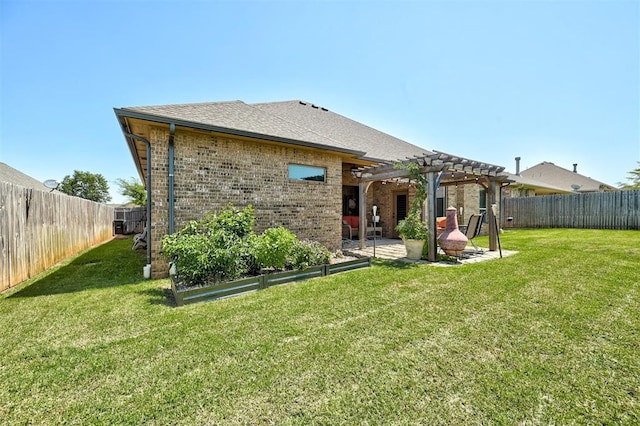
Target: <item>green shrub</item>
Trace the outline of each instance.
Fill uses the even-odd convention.
[[[320,243],[312,241],[296,241],[292,250],[289,261],[292,269],[304,269],[310,266],[314,266],[329,263],[331,255],[329,251],[323,246]]]
[[[253,256],[253,251],[249,241],[254,235],[252,229],[255,222],[254,211],[252,205],[240,211],[230,204],[218,213],[209,213],[200,221],[190,221],[177,233],[165,236],[162,241],[164,255],[175,263],[179,279],[187,285],[194,285],[209,281],[218,281],[234,279],[247,274],[256,270],[256,262]]]
[[[283,227],[265,229],[263,234],[256,239],[254,250],[257,261],[262,267],[267,268],[284,269],[288,259],[297,240],[296,236],[290,231]]]
[[[406,218],[399,221],[396,230],[401,237],[401,238],[405,239],[426,240],[428,237],[428,229],[426,224],[421,220],[419,212],[410,212]]]
[[[259,237],[253,233],[250,233],[246,238],[242,239],[239,247],[240,251],[240,256],[242,260],[246,270],[247,275],[259,275],[261,266],[255,254],[256,250],[257,242]]]
[[[240,238],[244,238],[253,233],[253,228],[255,224],[255,209],[250,205],[242,210],[235,208],[231,203],[225,208],[217,213],[208,213],[201,223],[209,230],[214,232],[220,230]]]
[[[170,260],[174,262],[179,270],[179,276],[187,284],[192,284],[206,280],[212,272],[211,267],[211,263],[209,254],[211,250],[211,242],[207,236],[202,234],[193,234],[188,232],[186,233],[177,233],[172,235],[168,235],[163,238],[163,252]],[[188,228],[190,232],[193,228]]]
[[[258,236],[252,230],[255,223],[255,214],[252,205],[240,211],[230,204],[218,213],[208,213],[201,221],[190,221],[177,233],[165,236],[162,241],[164,255],[175,264],[179,280],[186,286],[192,286],[209,282],[217,282],[236,279],[243,276],[259,274],[262,267],[281,270],[287,267],[302,269],[309,266],[328,263],[331,253],[317,242],[300,242],[292,232],[283,227],[267,229],[262,235]]]

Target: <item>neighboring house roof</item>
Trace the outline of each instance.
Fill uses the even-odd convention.
[[[619,189],[607,184],[555,165],[554,163],[545,161],[525,170],[520,173],[522,177],[534,179],[556,187],[561,188],[567,191],[576,192],[586,192],[615,191]]]
[[[5,182],[24,187],[48,192],[52,189],[47,188],[44,184],[36,179],[31,177],[8,165],[4,163],[0,162],[0,181]]]
[[[297,101],[249,104],[240,101],[131,107],[114,110],[119,117],[129,117],[165,123],[171,122],[177,125],[269,140],[344,152],[366,160],[379,161],[393,161],[417,155],[433,154],[432,152],[310,103]]]
[[[569,193],[573,190],[569,190],[552,185],[533,179],[524,176],[507,173],[508,179],[512,181],[511,186],[518,188],[532,189],[536,191],[536,195],[546,195],[562,193]]]

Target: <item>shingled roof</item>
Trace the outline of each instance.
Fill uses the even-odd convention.
[[[512,181],[511,186],[516,187],[526,188],[535,190],[537,195],[558,194],[569,193],[573,191],[564,188],[558,187],[548,183],[543,182],[530,178],[520,175],[506,173],[509,180]]]
[[[280,102],[248,104],[241,101],[130,107],[115,110],[118,116],[127,116],[165,123],[171,122],[177,125],[288,143],[315,147],[350,153],[360,158],[373,161],[392,161],[418,155],[433,154],[429,151],[311,103],[296,100]]]
[[[610,185],[572,171],[566,169],[556,165],[554,163],[545,161],[522,171],[521,176],[543,182],[555,187],[564,189],[565,191],[586,192],[615,191],[619,189]]]
[[[20,171],[4,163],[0,162],[0,182],[5,182],[21,186],[27,188],[50,192],[51,190],[47,188],[44,184],[36,179],[31,177]]]
[[[301,101],[287,101],[281,102],[251,104],[256,108],[281,118],[296,125],[310,130],[315,133],[321,134],[335,141],[340,141],[351,150],[364,152],[364,159],[392,161],[409,157],[434,154],[432,152],[370,127],[333,112],[323,107]]]

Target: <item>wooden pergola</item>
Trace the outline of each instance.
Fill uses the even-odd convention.
[[[429,230],[428,241],[428,261],[437,261],[436,218],[436,191],[439,186],[478,184],[485,188],[487,196],[487,206],[495,206],[498,185],[509,181],[507,175],[501,175],[504,167],[477,161],[433,150],[433,153],[416,156],[395,162],[385,162],[370,166],[363,166],[353,171],[354,176],[359,180],[359,215],[360,219],[359,230],[360,248],[366,248],[366,193],[373,182],[389,180],[409,180],[409,171],[395,166],[399,163],[405,165],[413,163],[418,164],[421,173],[426,176],[426,187],[427,197],[424,209],[424,215]],[[487,213],[489,228],[489,251],[497,250],[497,239],[498,231],[493,208],[487,208]]]

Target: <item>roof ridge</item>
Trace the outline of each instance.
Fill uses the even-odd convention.
[[[156,105],[143,105],[123,107],[121,109],[149,108],[177,107],[193,106],[214,105],[228,104],[241,103],[247,105],[251,104],[247,104],[241,100],[234,100],[232,101],[228,101],[206,102],[191,102],[174,104]]]
[[[542,162],[523,170],[520,175],[527,174],[536,173],[535,167],[536,168],[540,166],[545,166],[549,169],[553,168],[549,173],[554,173],[558,178],[562,178],[561,174],[567,177],[571,176],[576,178],[577,181],[587,182],[587,184],[593,185],[597,184],[598,187],[603,186],[611,188],[615,188],[616,187],[606,183],[598,180],[586,175],[580,173],[576,171],[571,170],[558,165],[550,161],[542,161]],[[550,176],[549,179],[554,180],[553,176]],[[532,172],[531,169],[535,169]]]

